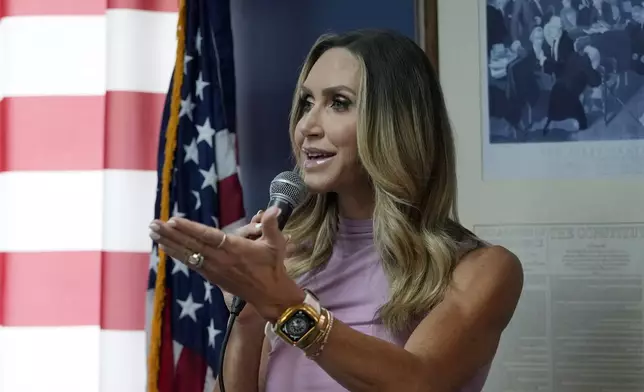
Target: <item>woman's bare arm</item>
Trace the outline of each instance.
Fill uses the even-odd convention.
[[[260,362],[266,362],[261,359],[265,350],[263,348],[265,339],[262,324],[255,323],[251,325],[236,324],[231,332],[227,347],[226,356],[224,362],[224,379],[226,392],[255,392],[262,391],[259,386],[265,382],[260,377]],[[219,380],[217,380],[214,392],[221,392],[219,386]]]
[[[270,351],[270,344],[269,340],[265,337],[262,352],[260,362],[259,372],[258,379],[258,392],[264,392],[266,388],[266,382],[268,363],[268,355]]]

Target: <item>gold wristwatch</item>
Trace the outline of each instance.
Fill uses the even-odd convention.
[[[280,316],[272,327],[272,332],[286,342],[303,350],[307,348],[313,343],[323,331],[320,327],[320,319],[322,316],[322,310],[318,299],[309,291],[305,289],[306,296],[303,303],[290,307]]]

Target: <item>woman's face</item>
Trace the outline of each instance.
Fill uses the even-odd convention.
[[[315,193],[337,192],[351,185],[357,178],[361,171],[357,151],[357,125],[358,113],[356,103],[361,72],[359,62],[348,50],[341,48],[334,48],[325,52],[316,62],[301,87],[300,96],[303,114],[294,131],[294,140],[299,153],[303,168],[303,179],[309,189]]]

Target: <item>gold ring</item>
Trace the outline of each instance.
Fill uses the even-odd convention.
[[[216,248],[216,249],[220,249],[224,244],[225,243],[227,238],[227,234],[225,232],[224,235],[221,241]]]
[[[204,256],[199,253],[194,253],[188,258],[187,262],[196,268],[201,268],[204,262]]]

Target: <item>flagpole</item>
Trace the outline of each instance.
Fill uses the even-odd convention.
[[[171,100],[170,113],[165,140],[164,158],[162,171],[161,186],[160,219],[166,222],[170,217],[170,186],[172,178],[175,151],[177,142],[177,131],[179,120],[179,113],[181,98],[181,89],[183,81],[183,73],[185,44],[186,0],[180,0],[177,27],[177,43],[175,67],[173,74],[173,86]],[[159,248],[158,253],[159,259],[154,294],[153,313],[150,328],[150,335],[148,361],[147,392],[158,392],[158,384],[160,364],[160,355],[163,312],[165,297],[166,265],[166,255],[163,249]]]

